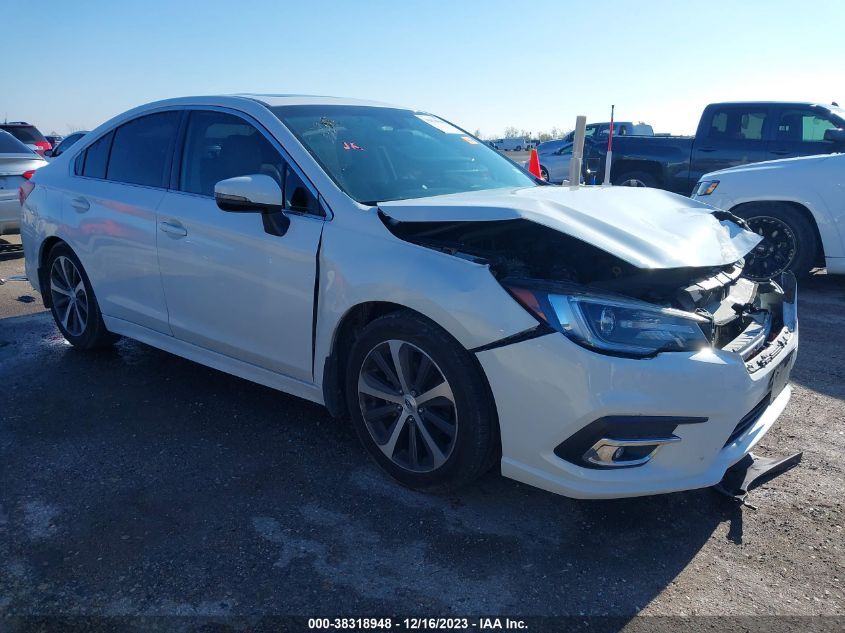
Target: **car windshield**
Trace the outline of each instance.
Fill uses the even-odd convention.
[[[466,132],[433,115],[401,109],[367,106],[304,105],[273,107],[272,111],[298,138],[340,188],[356,201],[367,204],[378,202],[501,188],[537,186],[537,182],[528,174],[485,144]]]
[[[12,135],[4,131],[0,130],[0,154],[36,154]]]

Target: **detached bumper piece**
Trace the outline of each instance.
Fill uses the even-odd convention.
[[[744,502],[750,490],[789,470],[800,463],[804,452],[800,452],[784,458],[767,458],[759,457],[750,452],[743,459],[727,470],[721,482],[713,487],[716,491],[740,502]]]

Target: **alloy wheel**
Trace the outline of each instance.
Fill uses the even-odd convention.
[[[745,275],[753,279],[769,279],[787,270],[795,258],[797,249],[797,240],[794,232],[788,225],[779,219],[769,216],[757,216],[746,220],[751,230],[763,238],[759,244],[746,256]]]
[[[81,336],[85,331],[87,324],[89,312],[89,300],[81,274],[72,260],[65,256],[59,256],[53,262],[50,273],[50,290],[53,307],[58,318],[66,332],[73,336]]]
[[[373,440],[385,456],[398,466],[411,472],[430,472],[442,466],[453,452],[458,430],[457,410],[452,389],[441,370],[429,355],[411,343],[399,340],[388,340],[377,345],[367,354],[359,372],[358,387],[358,400],[365,425]]]

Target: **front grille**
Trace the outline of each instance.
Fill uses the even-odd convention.
[[[765,398],[761,401],[741,419],[724,445],[723,448],[727,446],[743,435],[757,422],[769,405],[771,400],[771,394],[767,394]]]

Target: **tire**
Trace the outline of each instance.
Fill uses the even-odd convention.
[[[549,176],[548,170],[543,166],[542,165],[540,166],[541,178],[548,182],[550,181]]]
[[[67,245],[62,243],[52,248],[48,257],[45,277],[46,285],[45,291],[50,293],[51,312],[59,329],[67,340],[76,348],[87,350],[109,346],[120,338],[107,331],[89,279],[77,256]]]
[[[612,184],[619,186],[650,187],[657,187],[659,183],[655,177],[647,172],[641,171],[629,171],[618,175],[612,179]]]
[[[519,145],[517,147],[516,145],[515,151],[520,152],[522,151],[522,147],[523,146]]]
[[[799,278],[808,275],[816,259],[819,246],[815,231],[810,221],[790,204],[781,202],[754,202],[735,208],[732,212],[747,221],[751,230],[763,236],[764,240],[746,256],[745,277],[756,280],[764,280],[779,276],[783,271],[790,271]]]
[[[490,469],[500,455],[498,425],[490,392],[474,357],[437,325],[415,313],[404,310],[380,317],[366,326],[352,346],[346,374],[346,393],[348,409],[358,437],[379,466],[403,485],[417,490],[436,491],[450,490],[469,483]],[[395,360],[398,356],[403,376],[397,375]],[[426,400],[420,398],[433,392],[442,395]]]

